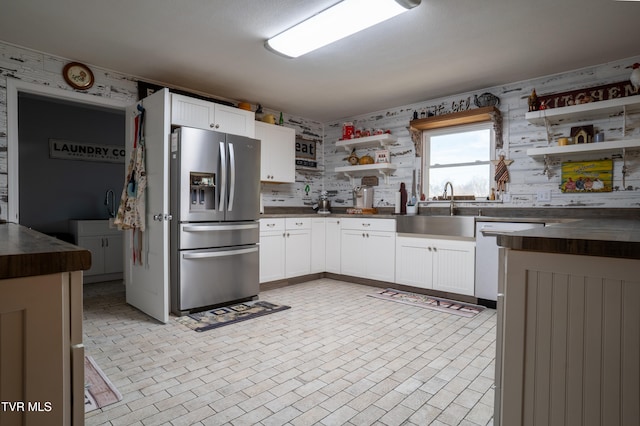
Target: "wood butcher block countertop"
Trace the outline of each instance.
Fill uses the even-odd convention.
[[[89,269],[91,265],[91,253],[87,250],[14,223],[0,223],[0,279],[7,279],[31,276],[51,274]]]
[[[498,235],[497,240],[498,245],[517,250],[605,257],[636,259],[640,259],[640,220],[626,219],[580,219],[533,229]]]

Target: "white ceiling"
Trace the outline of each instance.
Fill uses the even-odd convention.
[[[338,1],[331,0],[0,0],[0,40],[51,54],[178,87],[194,90],[233,100],[261,103],[269,108],[324,122],[436,98],[524,80],[634,56],[640,54],[639,27],[640,3],[609,0],[422,0],[422,4],[409,12],[329,46],[296,59],[288,59],[269,52],[262,46],[265,40]]]

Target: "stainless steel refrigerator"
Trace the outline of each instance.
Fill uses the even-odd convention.
[[[186,127],[176,128],[172,135],[170,153],[170,211],[172,216],[170,238],[170,293],[171,311],[178,316],[231,302],[252,299],[259,294],[259,254],[258,250],[259,230],[260,168],[260,141],[240,136]]]

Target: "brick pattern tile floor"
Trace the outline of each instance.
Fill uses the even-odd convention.
[[[496,311],[489,308],[472,319],[369,297],[377,288],[328,279],[321,279],[260,293],[260,300],[292,306],[290,310],[200,333],[195,332],[171,318],[169,324],[161,324],[126,304],[122,282],[86,284],[84,288],[84,340],[86,353],[92,356],[123,396],[123,401],[86,414],[86,425],[417,425],[492,425],[494,394],[493,387],[496,328]]]

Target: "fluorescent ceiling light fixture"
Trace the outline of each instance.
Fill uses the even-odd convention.
[[[419,5],[422,0],[344,0],[266,41],[265,45],[268,49],[289,57],[295,58],[346,37],[391,18]]]

